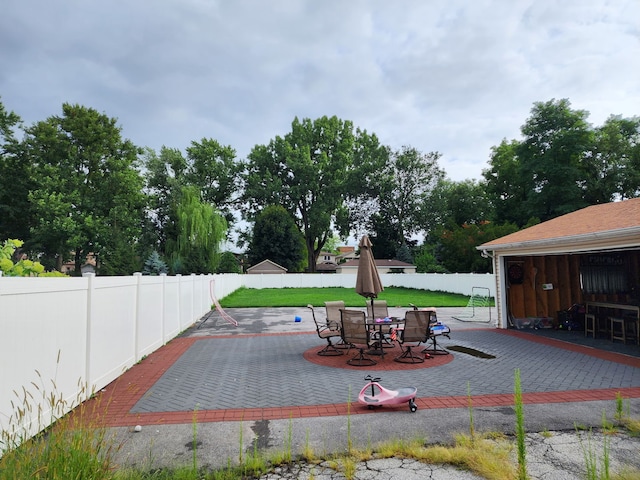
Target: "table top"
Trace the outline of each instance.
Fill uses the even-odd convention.
[[[365,324],[370,326],[373,325],[388,325],[393,324],[404,323],[406,319],[395,317],[385,317],[391,319],[388,321],[379,321],[379,319],[374,319],[368,318],[365,320]]]
[[[607,308],[612,308],[616,309],[640,311],[640,307],[636,305],[625,304],[619,303],[597,302],[588,301],[586,304],[587,306],[591,305],[592,306]]]

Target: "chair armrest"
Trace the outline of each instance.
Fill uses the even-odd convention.
[[[330,330],[340,331],[341,330],[341,326],[339,322],[333,321],[329,321],[328,320],[326,329],[327,328]]]

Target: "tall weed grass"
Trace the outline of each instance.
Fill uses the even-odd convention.
[[[0,432],[0,480],[31,479],[63,480],[84,478],[96,480],[112,479],[112,459],[119,447],[113,439],[108,437],[106,429],[99,426],[99,422],[87,423],[87,419],[95,417],[95,409],[100,407],[97,402],[82,403],[86,395],[86,388],[79,380],[77,398],[71,402],[67,401],[57,389],[55,381],[51,381],[51,388],[47,388],[39,372],[35,372],[40,380],[31,384],[31,388],[13,392],[15,398],[12,402],[13,412]],[[87,412],[90,407],[93,411]]]

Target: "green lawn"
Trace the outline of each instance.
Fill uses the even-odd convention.
[[[364,307],[367,300],[359,295],[351,288],[329,287],[327,288],[282,288],[252,289],[242,288],[234,292],[220,301],[223,308],[273,307],[299,307],[311,304],[318,307],[323,307],[325,301],[343,300],[348,307]],[[422,307],[463,307],[467,305],[469,297],[463,295],[441,292],[395,287],[387,287],[377,298],[381,300],[386,300],[389,307],[408,307],[412,304]]]

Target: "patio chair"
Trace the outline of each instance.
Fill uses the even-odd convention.
[[[371,366],[376,364],[377,362],[364,354],[364,348],[368,348],[370,343],[370,336],[365,321],[365,312],[358,310],[353,310],[341,309],[341,326],[342,340],[344,344],[349,346],[349,350],[352,347],[358,348],[359,352],[357,355],[347,361],[348,364],[354,366]]]
[[[320,338],[327,341],[328,345],[318,352],[317,355],[324,356],[338,356],[343,354],[343,352],[337,348],[332,342],[332,338],[341,338],[340,324],[335,322],[328,322],[324,324],[318,322],[315,315],[314,307],[310,304],[306,307],[311,310],[312,315],[316,328],[317,333]]]
[[[386,300],[373,300],[373,306],[371,301],[367,301],[367,317],[371,319],[384,318],[389,317],[387,302]]]
[[[341,310],[345,309],[345,305],[344,301],[326,301],[325,304],[326,319],[327,325],[337,325],[340,329],[341,321]],[[339,349],[344,349],[349,348],[349,345],[344,344],[341,338],[334,346]]]
[[[425,359],[425,355],[416,353],[412,350],[412,346],[417,346],[428,341],[430,334],[430,321],[431,315],[429,311],[413,310],[408,310],[405,315],[405,321],[404,328],[399,331],[398,341],[403,349],[403,353],[394,359],[396,362],[405,363],[423,363]]]
[[[443,336],[449,339],[450,328],[446,325],[438,322],[433,312],[425,312],[431,314],[429,325],[430,332],[428,341],[431,343],[431,346],[424,349],[422,353],[433,355],[444,355],[451,353],[447,350],[438,346],[438,337]]]

